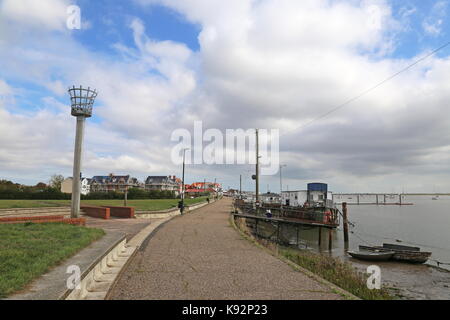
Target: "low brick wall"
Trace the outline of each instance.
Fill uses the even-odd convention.
[[[0,218],[0,224],[14,224],[31,222],[34,223],[62,223],[74,225],[85,226],[86,222],[86,218],[64,218],[64,216],[36,216],[34,217],[16,217],[4,218]]]
[[[104,206],[105,208],[109,208],[110,210],[110,216],[122,218],[134,218],[135,216],[135,209],[134,207],[114,206]]]
[[[86,206],[81,206],[81,208],[85,213],[87,215],[91,217],[105,219],[109,219],[110,217],[110,208],[106,207]]]

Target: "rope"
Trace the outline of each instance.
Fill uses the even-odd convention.
[[[434,259],[430,259],[428,260],[436,262],[438,266],[443,265],[450,265],[450,263],[442,262],[439,261]]]
[[[354,235],[359,239],[365,243],[371,246],[373,246],[373,244],[365,240],[358,236],[356,232],[354,231],[352,231],[353,236]]]
[[[351,221],[347,218],[347,221],[350,226],[355,227],[355,223]],[[343,218],[344,218],[343,213],[338,209],[336,209],[338,212],[342,217]]]

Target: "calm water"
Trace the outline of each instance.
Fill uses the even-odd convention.
[[[438,269],[435,260],[445,263],[450,263],[450,196],[440,196],[438,200],[432,200],[430,196],[407,196],[404,201],[415,203],[411,206],[379,205],[348,205],[349,220],[354,223],[354,227],[350,226],[350,249],[357,249],[360,244],[380,245],[384,242],[396,243],[421,247],[422,251],[429,251],[433,253],[430,261],[425,265],[416,265],[394,262],[375,263],[381,267],[383,283],[388,286],[397,288],[399,294],[407,298],[418,299],[450,299],[450,265],[440,265],[449,271]],[[318,247],[318,230],[305,228],[299,231],[300,247],[315,250],[320,250],[326,253],[328,244],[326,231],[322,230],[322,249]],[[368,265],[373,264],[351,258],[345,253],[342,226],[333,232],[333,249],[331,254],[347,260],[360,270],[365,271]],[[292,243],[296,242],[297,237],[295,228],[283,227],[281,231],[281,236]],[[271,226],[267,225],[267,232],[270,232]]]

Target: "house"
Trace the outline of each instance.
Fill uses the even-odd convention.
[[[72,187],[73,179],[74,178],[70,177],[64,180],[61,184],[61,192],[71,194],[72,192]],[[92,179],[88,178],[82,178],[81,181],[81,191],[80,191],[82,195],[86,195],[90,193],[90,184]]]
[[[90,186],[90,192],[124,192],[131,188],[143,188],[143,183],[139,182],[137,178],[130,177],[130,175],[117,175],[111,174],[107,176],[95,176],[91,179]]]
[[[207,182],[195,182],[190,185],[186,185],[185,188],[185,192],[187,196],[197,196],[203,194],[208,194],[222,195],[222,189],[221,185],[217,183]]]
[[[175,176],[148,176],[145,182],[145,189],[148,191],[152,190],[165,191],[171,191],[178,195],[181,193],[182,182],[181,179],[180,179]]]
[[[288,191],[282,191],[281,198],[282,205],[289,206],[304,206],[305,204],[309,205],[318,206],[322,206],[333,207],[333,201],[332,192],[328,190],[327,184],[321,183],[308,183],[308,190]]]

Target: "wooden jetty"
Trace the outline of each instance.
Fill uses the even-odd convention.
[[[388,194],[370,193],[333,193],[333,199],[334,203],[339,204],[345,202],[349,205],[395,205],[399,206],[406,205],[413,205],[413,203],[407,202],[404,201],[404,197],[408,194]]]
[[[311,207],[309,208],[300,207],[298,208],[277,206],[275,205],[256,207],[246,204],[239,200],[235,204],[235,211],[233,214],[233,219],[237,218],[250,219],[255,220],[255,232],[258,236],[258,222],[265,222],[272,223],[277,225],[276,238],[278,243],[280,225],[285,224],[296,226],[297,230],[297,245],[299,242],[299,226],[310,226],[318,229],[318,242],[319,248],[322,244],[322,229],[328,230],[328,247],[330,251],[332,247],[333,229],[336,229],[340,224],[340,217],[338,209],[334,208]],[[344,243],[348,246],[348,230],[347,207],[344,203],[343,208],[344,213],[342,215],[344,219]],[[266,216],[266,212],[270,212],[273,210],[277,212],[278,216]]]

